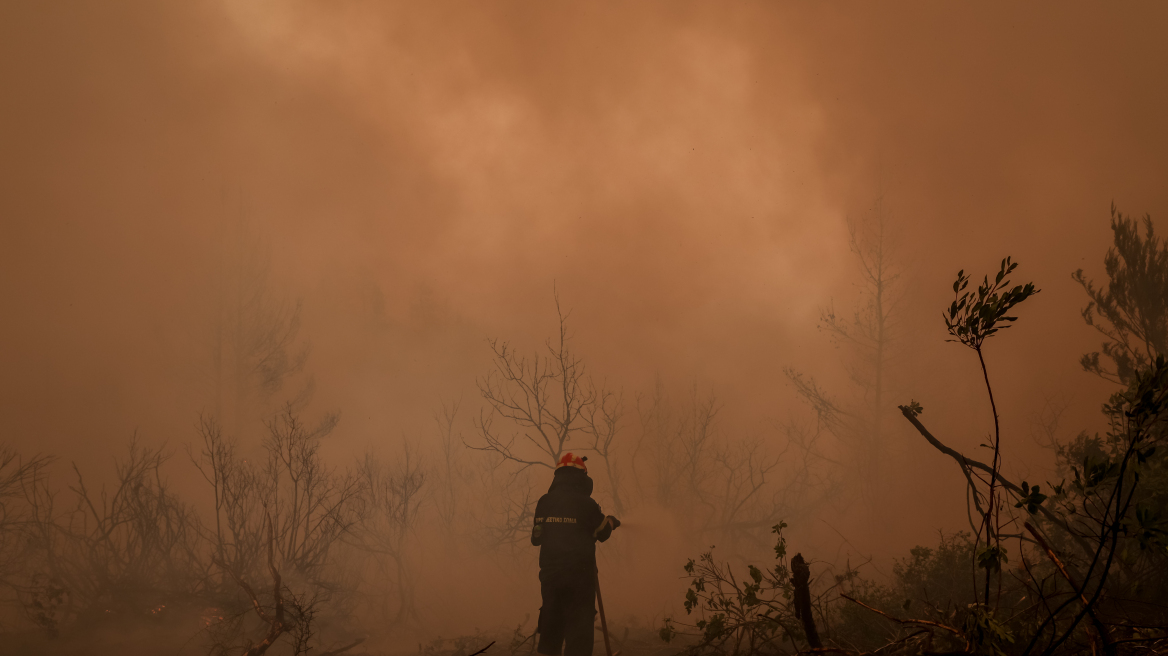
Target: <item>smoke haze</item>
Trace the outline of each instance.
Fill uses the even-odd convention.
[[[135,431],[149,445],[190,443],[200,411],[227,414],[212,366],[225,271],[246,259],[274,304],[302,308],[294,343],[307,357],[284,386],[237,413],[240,436],[254,448],[267,410],[311,387],[311,414],[338,410],[342,419],[324,449],[339,463],[367,450],[391,454],[404,439],[430,448],[440,405],[461,399],[460,432],[471,442],[482,402],[476,384],[492,366],[486,338],[497,337],[530,352],[556,333],[556,293],[588,371],[632,403],[661,383],[674,399],[716,393],[721,434],[769,438],[790,418],[814,422],[783,369],[805,372],[833,391],[848,389],[847,353],[818,328],[822,307],[850,314],[861,292],[847,222],[869,219],[879,198],[894,235],[901,299],[887,404],[921,402],[930,428],[969,453],[993,430],[976,357],[946,338],[942,317],[956,270],[992,274],[1007,254],[1021,264],[1014,276],[1043,290],[1019,311],[1019,324],[986,347],[1003,421],[1007,473],[1050,477],[1051,458],[1029,436],[1046,402],[1066,404],[1062,432],[1100,429],[1099,406],[1111,387],[1081,370],[1077,358],[1100,341],[1079,315],[1087,299],[1070,272],[1102,280],[1110,203],[1132,215],[1168,216],[1168,6],[1161,4],[720,3],[221,2],[9,2],[0,9],[0,439],[16,451],[108,468]],[[885,435],[882,493],[860,514],[846,495],[790,535],[828,559],[875,553],[877,566],[937,533],[964,527],[964,483],[952,465],[893,413]],[[620,565],[650,581],[672,581],[690,551],[644,508]],[[494,609],[483,621],[513,625],[538,606],[533,549],[530,566],[497,574],[523,596],[520,611]],[[660,615],[667,600],[642,585],[612,592],[614,613]],[[198,496],[200,479],[175,467],[174,481]],[[681,545],[650,556],[652,544]],[[624,431],[639,431],[631,410]]]

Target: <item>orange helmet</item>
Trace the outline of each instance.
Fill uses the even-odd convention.
[[[569,452],[563,455],[557,464],[556,469],[564,467],[574,467],[587,472],[587,466],[584,464],[588,457],[579,457]]]

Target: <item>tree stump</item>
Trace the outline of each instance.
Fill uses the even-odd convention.
[[[809,586],[810,568],[798,552],[791,560],[791,569],[793,576],[791,580],[794,587],[794,607],[796,618],[801,620],[809,646],[813,649],[821,649],[822,645],[813,619]]]

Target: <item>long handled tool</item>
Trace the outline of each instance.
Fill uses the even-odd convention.
[[[597,603],[606,652],[607,656],[618,656],[618,651],[615,655],[611,648],[609,634],[607,626],[603,603],[599,583],[598,570],[596,576],[596,593]]]
[[[609,635],[600,588],[598,569],[596,569],[595,582],[596,596],[598,609],[605,646],[607,656],[619,656],[619,651],[614,653],[611,648]],[[598,535],[600,531],[604,529],[606,525],[610,526],[614,529],[620,526],[620,522],[611,516],[606,516],[600,525],[594,530],[594,536]]]

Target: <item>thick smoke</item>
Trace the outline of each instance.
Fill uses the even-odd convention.
[[[558,340],[557,298],[589,382],[620,399],[618,486],[597,472],[598,497],[609,510],[623,488],[629,520],[600,558],[612,616],[646,626],[678,608],[680,566],[716,537],[736,559],[767,553],[766,540],[717,528],[701,508],[721,466],[734,473],[774,460],[765,492],[743,512],[755,519],[785,514],[793,547],[828,564],[871,559],[872,576],[886,575],[891,558],[965,525],[963,479],[896,412],[895,405],[919,400],[931,427],[971,454],[994,428],[976,357],[946,339],[942,318],[956,270],[992,274],[1007,254],[1022,264],[1014,275],[1043,289],[985,352],[1000,401],[1007,472],[1020,479],[1054,477],[1052,455],[1035,441],[1102,429],[1098,407],[1113,387],[1081,371],[1077,358],[1100,341],[1079,315],[1087,300],[1072,271],[1103,281],[1110,204],[1129,214],[1168,217],[1168,95],[1163,5],[902,5],[614,3],[569,4],[208,2],[23,3],[0,11],[0,416],[0,445],[24,456],[57,457],[45,473],[55,490],[75,486],[74,461],[92,490],[111,485],[129,440],[172,455],[162,468],[167,486],[206,521],[210,490],[186,454],[199,451],[201,418],[213,417],[243,459],[262,460],[268,421],[290,406],[309,423],[340,413],[319,454],[337,473],[389,482],[410,448],[427,474],[416,531],[408,533],[418,606],[395,639],[423,640],[518,624],[539,605],[534,548],[503,548],[483,537],[517,490],[545,490],[549,471],[519,468],[477,450],[491,406],[481,392],[495,363],[488,339],[503,340],[529,356]],[[826,311],[849,323],[869,294],[858,254],[881,220],[888,230],[891,328],[878,441],[858,446],[799,390],[813,382],[844,408],[866,408],[872,397],[871,361],[823,323]],[[708,411],[710,450],[692,458],[690,491],[663,489],[685,460],[681,435],[692,435]],[[347,555],[349,581],[371,571],[394,581],[383,557]],[[443,526],[443,499],[466,501],[462,524]]]

